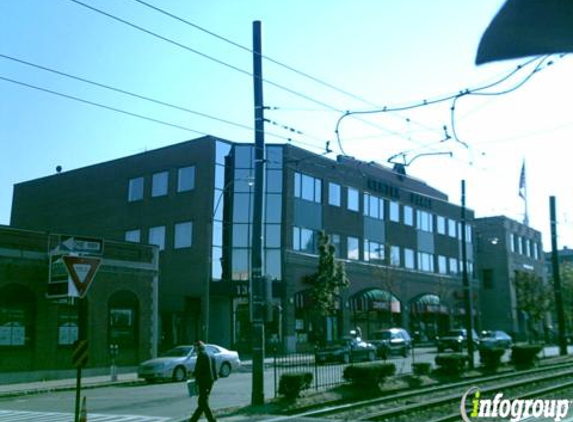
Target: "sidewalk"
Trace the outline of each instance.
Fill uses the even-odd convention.
[[[71,390],[76,388],[76,378],[66,378],[64,379],[27,382],[19,383],[0,384],[0,397],[9,397],[46,392]],[[87,376],[82,376],[81,384],[83,388],[94,388],[109,385],[116,385],[142,382],[142,380],[137,378],[137,373],[133,372],[124,373],[118,374],[116,382],[111,382],[111,375]]]

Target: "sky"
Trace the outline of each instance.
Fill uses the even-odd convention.
[[[325,155],[333,159],[340,153],[391,166],[393,162],[407,163],[407,173],[446,193],[453,203],[461,204],[461,180],[466,182],[466,204],[479,217],[502,215],[523,222],[525,202],[519,195],[519,181],[523,162],[526,167],[527,206],[530,225],[542,233],[544,250],[550,250],[549,197],[556,196],[558,247],[573,246],[573,179],[564,176],[571,163],[566,142],[573,136],[573,118],[570,113],[572,57],[555,55],[548,58],[526,58],[475,66],[475,57],[481,36],[504,2],[501,0],[315,0],[0,0],[0,224],[10,224],[13,184],[54,174],[58,165],[66,171],[190,140],[207,134],[238,142],[254,142],[252,55],[253,21],[261,21],[266,132],[266,143],[289,143],[316,153],[326,153],[327,141],[331,152]],[[462,95],[454,101],[456,94],[471,92],[490,95]]]

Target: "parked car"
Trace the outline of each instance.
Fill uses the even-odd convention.
[[[385,329],[375,332],[369,342],[373,344],[377,349],[377,355],[384,359],[385,359],[390,355],[400,355],[406,357],[408,354],[412,346],[412,340],[410,335],[405,329],[399,328],[392,328],[388,329]]]
[[[450,349],[456,352],[461,352],[467,345],[467,329],[452,329],[443,336],[437,336],[436,339],[438,352],[442,352],[448,349]],[[472,333],[472,337],[475,348],[477,349],[479,345],[479,337],[475,330]]]
[[[192,373],[195,367],[197,356],[194,345],[180,345],[164,353],[159,357],[154,359],[148,360],[140,364],[138,368],[138,377],[144,379],[148,382],[158,380],[171,380],[180,382],[187,379]],[[205,347],[207,352],[211,354],[215,359],[217,370],[220,377],[225,377],[229,376],[231,372],[238,369],[241,364],[238,352],[213,344],[206,344]]]
[[[486,349],[499,348],[508,349],[513,345],[513,341],[511,337],[505,331],[498,330],[483,331],[480,339],[480,348]]]
[[[319,364],[329,362],[336,362],[347,363],[359,361],[373,361],[376,357],[376,347],[370,343],[364,341],[359,338],[344,338],[340,340],[315,351],[315,361]]]

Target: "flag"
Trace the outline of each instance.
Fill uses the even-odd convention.
[[[519,196],[525,200],[526,198],[526,186],[525,165],[525,161],[523,161],[523,162],[520,175],[519,184]]]

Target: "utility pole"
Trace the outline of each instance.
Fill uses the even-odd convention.
[[[263,205],[263,171],[265,151],[264,128],[264,108],[263,104],[261,30],[261,21],[253,21],[253,66],[255,131],[254,180],[253,216],[251,262],[250,295],[251,320],[253,325],[253,349],[252,396],[251,402],[253,406],[264,404],[264,358],[265,354],[264,323],[264,295],[262,273],[262,227]]]
[[[555,196],[550,196],[550,218],[551,234],[552,256],[552,262],[554,289],[555,301],[558,323],[558,337],[560,353],[561,356],[567,356],[567,342],[565,334],[565,320],[562,295],[557,244],[557,233],[556,210],[556,201]]]
[[[465,326],[467,334],[467,346],[469,358],[469,365],[470,369],[474,369],[474,350],[473,327],[473,314],[472,293],[471,284],[469,280],[467,266],[466,212],[465,180],[462,180],[461,185],[461,232],[462,272],[462,279],[464,292],[465,316]]]

